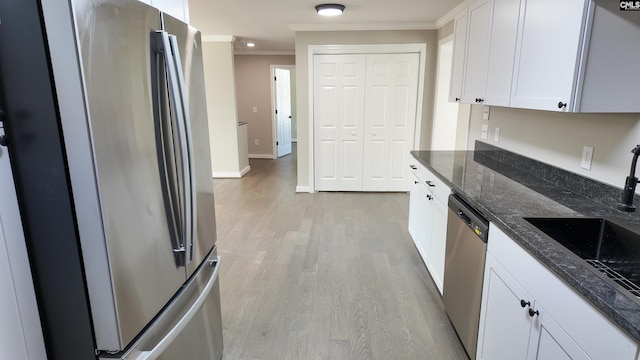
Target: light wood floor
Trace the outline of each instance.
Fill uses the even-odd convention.
[[[222,257],[221,286],[225,360],[246,360],[385,359],[468,359],[444,312],[440,297],[407,232],[408,195],[404,193],[332,193],[296,194],[295,153],[279,160],[251,159],[251,171],[241,179],[218,179],[214,180],[218,238],[218,253]]]

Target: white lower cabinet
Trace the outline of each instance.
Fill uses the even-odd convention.
[[[482,306],[480,319],[478,345],[476,358],[489,360],[514,359],[541,360],[556,359],[636,359],[638,351],[638,344],[588,303],[572,289],[564,283],[499,229],[492,224],[490,225],[483,289]]]
[[[412,177],[410,186],[409,222],[408,226],[409,232],[428,270],[441,294],[443,286],[446,242],[447,208],[448,195],[451,190],[447,187],[429,171],[424,166],[417,164],[414,160],[413,165],[417,170]]]

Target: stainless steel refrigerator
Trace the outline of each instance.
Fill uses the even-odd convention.
[[[89,358],[75,353],[67,347],[91,348],[93,359],[221,359],[223,346],[218,275],[221,260],[217,255],[213,189],[200,33],[194,28],[136,0],[52,0],[30,1],[34,7],[15,14],[28,24],[28,11],[36,11],[41,25],[26,29],[24,48],[31,46],[28,31],[40,32],[41,49],[34,45],[32,57],[42,56],[42,63],[29,70],[2,64],[4,125],[16,181],[49,358]],[[49,75],[48,96],[35,94],[22,111],[20,105],[29,101],[10,93],[13,71],[24,71],[25,75],[14,83],[34,81],[40,72]],[[43,118],[30,115],[48,105],[52,109]],[[48,126],[49,138],[42,136]],[[2,57],[21,55],[1,53]]]

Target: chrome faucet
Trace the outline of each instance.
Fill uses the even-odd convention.
[[[636,211],[636,207],[633,202],[636,186],[638,182],[638,178],[635,175],[636,166],[638,158],[640,154],[640,145],[638,145],[630,152],[634,153],[631,165],[630,174],[626,179],[623,191],[622,198],[622,202],[618,205],[618,209],[623,211],[632,212]]]

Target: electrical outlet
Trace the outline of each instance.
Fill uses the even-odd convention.
[[[497,127],[496,126],[494,136],[494,140],[495,142],[499,142],[500,138],[500,129],[501,128]]]
[[[482,125],[481,134],[481,138],[485,140],[488,138],[488,130],[489,126],[488,124],[484,124]]]
[[[483,120],[489,120],[490,114],[490,107],[488,105],[484,105],[483,108]]]
[[[258,139],[254,139],[254,145],[258,146],[259,144],[259,140]]]
[[[589,146],[584,146],[583,149],[580,167],[587,170],[591,170],[594,148]]]

